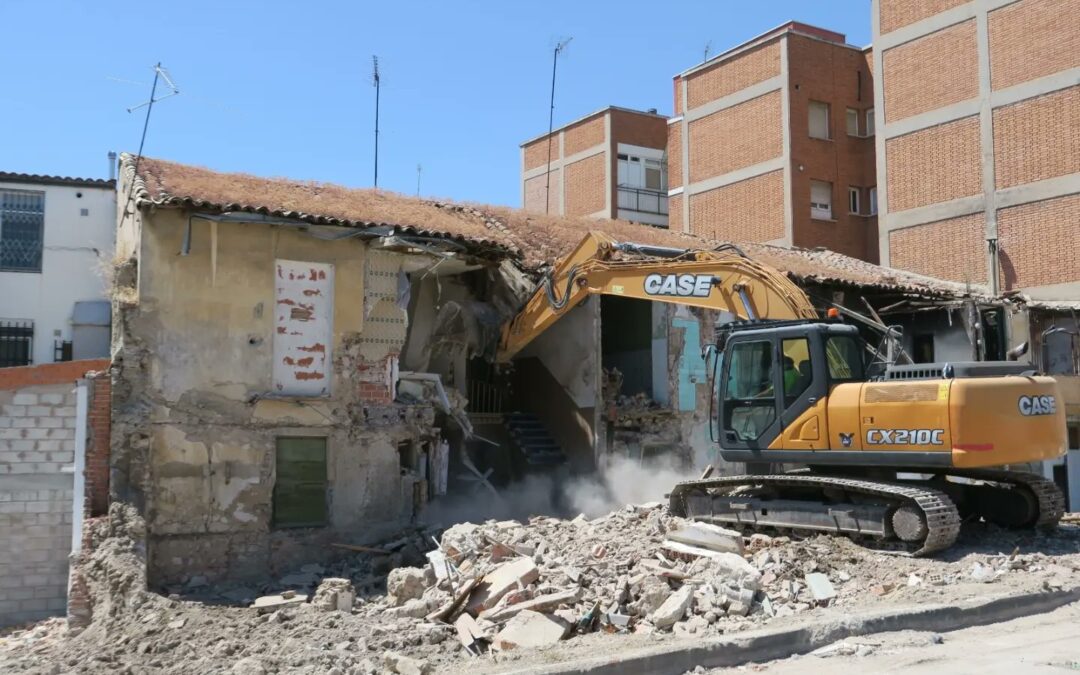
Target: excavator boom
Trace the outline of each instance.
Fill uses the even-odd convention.
[[[566,313],[592,295],[610,295],[656,301],[730,312],[742,319],[814,319],[817,314],[807,295],[781,272],[750,259],[734,246],[713,250],[676,249],[616,241],[602,233],[589,233],[546,277],[524,308],[504,330],[500,344],[499,361],[507,362]]]

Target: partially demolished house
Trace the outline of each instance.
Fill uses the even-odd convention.
[[[569,311],[506,366],[495,366],[499,332],[531,295],[542,272],[593,228],[620,240],[691,249],[716,243],[630,223],[539,216],[509,209],[424,201],[376,191],[234,174],[126,155],[121,160],[114,306],[112,495],[137,506],[147,520],[149,579],[155,584],[183,582],[194,574],[211,580],[258,576],[333,554],[331,543],[365,544],[390,535],[448,493],[493,493],[528,471],[554,471],[557,475],[593,471],[614,453],[641,460],[660,454],[699,466],[715,459],[708,437],[708,385],[701,351],[721,316],[657,302],[595,297]],[[963,359],[998,356],[1013,340],[1019,305],[989,300],[964,287],[875,266],[832,253],[750,244],[746,253],[791,275],[822,307],[840,305],[869,325],[882,321],[904,327],[892,347],[920,357]]]

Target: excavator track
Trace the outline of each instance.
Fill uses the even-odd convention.
[[[905,515],[910,515],[913,507],[921,518],[918,541],[900,542],[914,556],[924,556],[946,549],[954,543],[959,533],[961,521],[956,506],[944,492],[917,484],[909,484],[811,474],[775,474],[730,476],[678,483],[669,495],[671,512],[679,516],[754,526],[757,514],[747,512],[743,515],[713,512],[712,499],[724,500],[738,496],[731,494],[740,488],[808,488],[878,499],[884,503],[876,506],[888,508],[891,514],[879,528],[871,528],[867,533],[880,538],[898,538],[890,522],[899,510],[905,509]],[[792,520],[779,526],[785,529],[818,533],[825,529],[820,524],[812,525]],[[842,512],[845,505],[821,503],[817,508],[831,517],[836,512]],[[833,531],[840,534],[865,534],[860,531],[838,526]],[[709,497],[708,513],[702,508],[704,500],[693,497]],[[778,527],[772,521],[770,527]]]
[[[1038,528],[1049,529],[1056,527],[1065,513],[1065,496],[1057,484],[1050,480],[1033,473],[992,469],[974,469],[972,470],[949,470],[946,475],[1010,485],[1017,485],[1026,488],[1036,501],[1038,512],[1035,522],[1029,526]]]

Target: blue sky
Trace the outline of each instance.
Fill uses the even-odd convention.
[[[146,146],[146,155],[231,171],[370,187],[372,178],[374,91],[371,85],[371,56],[378,53],[382,80],[379,187],[412,194],[416,192],[417,164],[422,164],[421,195],[519,206],[519,144],[547,128],[552,48],[561,37],[574,37],[559,63],[555,126],[611,104],[671,114],[673,75],[700,62],[707,42],[715,54],[792,18],[845,33],[850,44],[870,43],[870,0],[659,2],[562,2],[411,2],[221,1],[149,2],[3,0],[0,60],[6,67],[0,92],[0,126],[6,131],[0,150],[0,170],[105,177],[107,150],[136,151],[144,113],[125,110],[147,99],[155,61],[167,67],[182,93],[155,106]]]

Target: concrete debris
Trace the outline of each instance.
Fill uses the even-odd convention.
[[[0,637],[0,672],[48,672],[52,664],[121,664],[134,672],[165,670],[159,663],[180,663],[188,672],[301,672],[312,673],[459,672],[471,669],[469,662],[492,649],[508,649],[522,672],[550,657],[529,656],[529,648],[562,643],[567,653],[589,652],[598,644],[583,634],[601,633],[616,651],[620,634],[634,640],[710,639],[776,623],[780,626],[888,605],[951,602],[985,593],[984,583],[995,583],[1003,593],[1076,588],[1080,583],[1080,526],[1063,526],[1053,533],[1017,533],[985,527],[953,548],[948,559],[900,557],[833,536],[790,537],[761,534],[740,537],[743,553],[677,542],[670,534],[693,532],[699,545],[717,541],[711,535],[732,536],[671,515],[661,503],[628,506],[600,517],[568,520],[545,516],[516,521],[457,524],[444,531],[414,528],[372,552],[329,547],[336,557],[259,582],[146,589],[144,552],[138,543],[140,522],[121,510],[72,570],[85,578],[91,599],[92,621],[75,640],[59,620]],[[290,589],[280,582],[298,576],[318,578],[307,587]],[[677,556],[670,545],[688,546],[696,555]]]
[[[727,552],[741,555],[744,549],[742,535],[738,532],[707,523],[692,523],[685,527],[667,533],[668,540],[703,549],[720,552]]]
[[[349,612],[353,609],[356,593],[351,582],[347,579],[331,577],[324,579],[319,585],[312,599],[312,605],[323,611],[336,611]]]
[[[409,600],[421,598],[426,588],[424,569],[405,567],[400,567],[391,571],[387,579],[387,595],[392,606],[400,606]]]
[[[281,594],[265,596],[257,598],[252,606],[260,614],[274,612],[284,607],[302,604],[306,602],[308,596],[288,591]]]
[[[648,617],[656,627],[663,629],[670,628],[677,622],[681,620],[693,602],[693,587],[685,585],[667,598],[662,605]]]
[[[429,675],[434,672],[433,668],[425,661],[408,657],[393,651],[388,651],[383,654],[383,664],[390,672],[402,675]]]
[[[498,650],[508,650],[518,648],[538,648],[556,643],[568,635],[571,626],[556,616],[528,610],[524,610],[512,618],[500,632],[496,635],[492,644],[492,648]]]
[[[820,603],[826,603],[836,597],[836,591],[829,579],[825,574],[819,573],[812,573],[805,576],[805,580],[812,596],[814,600]]]

